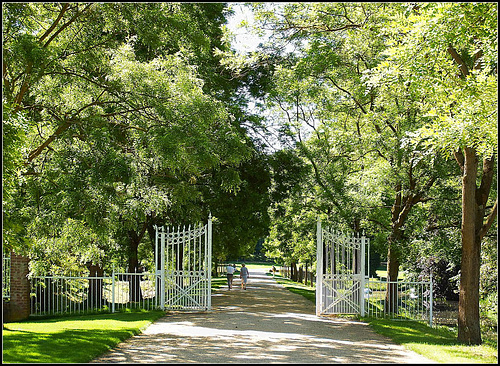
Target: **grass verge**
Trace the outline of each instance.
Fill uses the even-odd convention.
[[[70,316],[57,318],[7,323],[3,323],[3,363],[86,363],[112,348],[117,344],[130,337],[139,333],[154,321],[164,315],[164,311],[138,311],[119,313],[92,315]]]
[[[496,339],[490,338],[485,338],[483,344],[478,346],[471,346],[460,344],[457,340],[456,328],[445,327],[443,326],[430,327],[426,324],[410,321],[397,321],[385,319],[363,318],[361,320],[368,322],[374,331],[390,338],[396,343],[404,345],[407,348],[425,356],[430,359],[442,363],[497,363],[498,359],[497,357],[498,353]]]
[[[307,286],[301,283],[299,283],[283,277],[279,275],[275,275],[275,279],[277,283],[281,284],[290,291],[297,294],[301,295],[314,303],[316,302],[315,287]],[[272,276],[272,274],[267,273],[268,276]]]
[[[443,326],[430,327],[426,324],[413,321],[396,321],[387,319],[361,318],[361,320],[368,323],[374,331],[389,338],[394,342],[400,344],[413,351],[439,363],[498,363],[498,349],[496,333],[483,336],[483,344],[478,346],[469,346],[458,343],[456,328],[443,327]],[[301,295],[315,303],[315,288],[289,280],[280,276],[275,276],[276,281],[292,292],[297,293]]]
[[[212,277],[211,282],[211,288],[212,290],[216,290],[222,287],[227,286],[227,277]]]

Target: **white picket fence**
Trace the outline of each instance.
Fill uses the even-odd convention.
[[[126,309],[143,309],[150,310],[159,308],[159,298],[156,294],[157,282],[157,276],[151,273],[113,273],[111,275],[95,276],[34,276],[30,278],[31,285],[30,302],[32,316],[37,316],[105,312],[114,312]]]
[[[212,221],[210,216],[207,225],[199,224],[182,228],[156,227],[155,250],[155,267],[153,273],[117,273],[114,269],[112,275],[92,276],[85,275],[75,276],[30,276],[31,289],[30,298],[32,316],[51,315],[74,313],[114,312],[126,309],[141,309],[150,310],[154,309],[173,310],[209,310],[211,306],[211,281]]]

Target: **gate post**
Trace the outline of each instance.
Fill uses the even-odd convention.
[[[160,287],[160,305],[162,310],[165,310],[165,235],[166,237],[164,227],[162,227],[161,240],[161,271],[160,282],[161,280]]]
[[[29,277],[28,279],[29,269],[29,263],[30,259],[28,257],[11,252],[10,257],[11,257],[10,286],[10,300],[7,306],[4,302],[4,321],[13,322],[27,319],[30,315],[31,310],[30,301],[30,293],[31,285]]]
[[[430,273],[430,302],[429,321],[429,325],[432,329],[433,323],[433,285],[432,270]]]
[[[112,268],[112,313],[116,312],[115,311],[115,267],[113,263]]]
[[[316,315],[319,316],[321,312],[322,287],[323,277],[323,245],[322,234],[321,221],[318,216],[317,227],[317,259],[316,282]]]
[[[365,300],[364,296],[365,292],[365,234],[363,230],[360,246],[361,244],[361,259],[360,276],[361,274],[360,283],[360,314],[363,318],[364,317],[365,313]]]
[[[211,282],[212,260],[212,216],[210,212],[207,226],[208,246],[208,257],[207,259],[208,263],[207,267],[208,275],[208,295],[207,293],[208,299],[208,306],[207,310],[211,310]]]
[[[157,225],[153,225],[153,226],[155,230],[155,248],[154,269],[154,278],[155,298],[154,300],[155,308],[158,307],[158,303],[159,299],[158,294],[159,287],[158,278],[158,229]]]

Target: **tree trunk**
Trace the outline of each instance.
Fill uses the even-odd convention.
[[[297,283],[298,282],[302,283],[303,282],[304,274],[303,266],[300,266],[298,270],[298,279]]]
[[[129,236],[129,253],[128,273],[142,273],[144,269],[139,268],[138,253],[138,247],[140,243],[156,215],[155,215],[154,211],[152,214],[147,216],[146,219],[142,225],[142,227],[138,234],[135,230],[131,230],[128,232]],[[129,275],[129,296],[130,301],[136,302],[142,300],[142,294],[140,286],[142,276],[138,275]],[[151,234],[151,230],[149,233]]]
[[[486,206],[491,187],[494,174],[494,156],[483,160],[483,173],[479,190],[476,186],[476,181],[478,174],[478,158],[474,148],[466,147],[462,150],[455,151],[455,158],[462,171],[462,225],[461,229],[462,239],[462,250],[458,322],[458,341],[468,344],[482,344],[480,328],[479,303],[479,288],[481,243],[482,239],[491,226],[496,216],[497,203],[496,202],[484,225],[483,222]],[[448,45],[447,50],[455,61],[460,67],[461,77],[465,79],[470,73],[466,63],[452,45]],[[482,63],[478,61],[483,53],[480,48],[474,56],[475,62],[474,69],[482,70]]]
[[[471,148],[464,148],[464,155],[462,197],[462,226],[461,230],[462,238],[462,251],[458,319],[458,341],[468,344],[482,344],[480,326],[479,303],[479,281],[480,259],[480,248],[481,240],[479,236],[479,232],[482,222],[482,217],[477,217],[480,209],[477,204],[476,189],[477,169],[478,161],[475,150]],[[479,218],[481,221],[479,227],[477,226]]]
[[[387,282],[388,280],[385,302],[385,311],[388,313],[397,313],[398,295],[396,282],[398,277],[400,261],[400,257],[399,250],[395,248],[396,243],[389,241],[388,257],[387,266]]]
[[[139,269],[138,252],[138,247],[140,242],[140,238],[135,231],[130,231],[129,234],[129,254],[128,273],[139,273],[143,272]],[[142,296],[140,286],[140,276],[129,274],[129,300],[133,302],[137,302],[141,300]]]
[[[98,265],[94,265],[88,262],[87,267],[89,270],[89,276],[91,279],[89,279],[88,297],[87,299],[89,307],[93,309],[100,309],[103,303],[103,280],[99,277],[103,277],[104,273],[103,269]],[[93,279],[91,277],[97,277]]]
[[[291,277],[292,281],[293,281],[297,282],[298,276],[297,266],[295,262],[292,262],[291,265]]]
[[[397,283],[390,283],[397,281],[400,262],[400,255],[399,251],[396,247],[401,239],[402,234],[400,229],[405,219],[406,218],[399,218],[403,209],[402,200],[402,187],[400,183],[398,183],[395,188],[396,194],[395,200],[391,212],[391,232],[388,238],[387,272],[387,286],[385,302],[385,311],[389,313],[397,313],[397,304],[398,302]]]

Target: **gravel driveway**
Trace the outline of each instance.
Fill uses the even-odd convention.
[[[212,295],[212,310],[205,312],[168,312],[165,316],[149,326],[144,332],[121,343],[114,349],[91,362],[96,363],[148,363],[152,362],[165,363],[435,363],[394,343],[388,339],[375,333],[365,323],[343,319],[316,317],[314,304],[301,296],[290,292],[263,272],[251,271],[246,291],[239,288],[239,278],[235,278],[235,285],[231,291],[226,288],[215,291]]]

